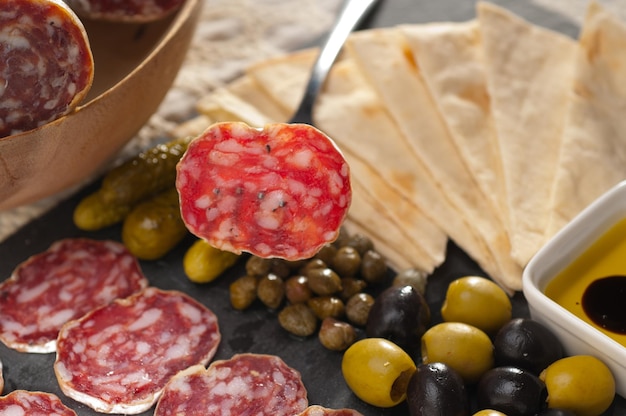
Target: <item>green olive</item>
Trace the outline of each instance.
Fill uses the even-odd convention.
[[[457,322],[443,322],[428,329],[421,338],[421,351],[423,364],[441,362],[456,370],[466,383],[471,384],[477,382],[483,374],[494,366],[494,358],[493,345],[487,334],[479,329],[468,324]]]
[[[416,365],[408,354],[401,348],[392,342],[382,338],[366,338],[352,344],[345,352],[342,361],[342,373],[347,384],[357,397],[370,405],[386,408],[395,406],[405,400],[408,384],[413,374],[416,370]]]
[[[452,281],[447,290],[445,299],[441,309],[443,321],[454,322],[463,322],[474,326],[489,334],[494,334],[512,318],[512,305],[508,296],[501,287],[489,279],[477,276],[467,276]]]
[[[615,379],[609,368],[598,358],[588,355],[575,355],[560,359],[548,366],[540,375],[540,379],[545,383],[548,393],[548,407],[553,408],[560,408],[573,411],[577,416],[596,416],[601,414],[610,407],[615,395]]]

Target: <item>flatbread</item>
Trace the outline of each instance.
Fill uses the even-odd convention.
[[[521,268],[510,258],[510,246],[506,230],[499,218],[499,213],[477,184],[460,154],[416,67],[407,56],[407,48],[397,28],[359,31],[351,36],[347,44],[349,56],[354,58],[364,75],[395,122],[405,140],[408,151],[421,161],[443,196],[444,200],[449,201],[456,214],[473,228],[473,234],[483,238],[498,270],[496,274],[490,273],[491,277],[506,287],[517,290],[521,289]],[[390,143],[386,142],[381,147],[387,148]],[[460,244],[464,249],[468,249],[467,245]],[[395,162],[395,158],[387,158]]]
[[[550,206],[552,215],[548,229],[548,236],[553,235],[585,207],[607,190],[626,178],[626,72],[626,26],[594,1],[589,7],[582,29],[579,42],[581,49],[576,59],[574,82],[570,94],[560,158],[557,171],[552,202]]]
[[[359,161],[346,155],[351,167],[353,188],[353,201],[348,215],[352,225],[376,240],[378,250],[385,256],[390,264],[398,270],[409,267],[416,267],[423,271],[430,273],[445,260],[447,237],[445,233],[416,209],[383,184],[370,169]],[[202,104],[198,109],[214,121],[240,120],[254,126],[262,126],[267,123],[278,120],[264,113],[269,107],[280,122],[288,117],[289,112],[276,103],[266,106],[272,100],[250,76],[243,76],[234,83],[217,90],[201,100]],[[392,201],[395,209],[389,210],[382,201]],[[267,70],[271,71],[272,67],[265,62],[262,66]],[[308,63],[302,67],[305,74]],[[309,54],[312,59],[315,54]]]
[[[488,87],[502,159],[509,218],[508,223],[513,258],[523,267],[545,242],[545,232],[549,218],[549,202],[556,171],[556,162],[559,154],[568,92],[572,82],[576,43],[562,34],[533,25],[504,9],[489,3],[480,2],[477,9],[483,43]]]
[[[401,25],[400,29],[416,61],[424,81],[460,153],[484,195],[491,199],[505,226],[508,219],[504,180],[499,145],[491,112],[491,105],[487,88],[480,29],[477,19],[465,22],[440,22],[418,25]]]

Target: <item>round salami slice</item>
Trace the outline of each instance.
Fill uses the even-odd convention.
[[[349,208],[352,196],[349,167],[342,154],[330,138],[314,127],[303,124],[268,124],[262,129],[255,129],[241,122],[225,122],[212,125],[192,142],[177,167],[176,185],[180,196],[181,213],[188,229],[217,248],[238,253],[245,251],[261,257],[280,257],[291,261],[312,257],[322,245],[335,239]]]
[[[362,413],[352,409],[332,409],[326,408],[322,406],[316,405],[312,405],[296,416],[363,416]]]
[[[79,15],[96,20],[102,20],[124,22],[145,22],[157,20],[163,18],[177,10],[186,0],[65,0]]]
[[[166,387],[156,407],[154,416],[173,416],[178,415],[195,416],[218,415],[257,416],[295,416],[308,407],[307,393],[298,371],[286,365],[278,356],[247,353],[238,354],[227,360],[214,361],[206,370],[200,366],[191,367],[172,378]]]
[[[94,62],[86,32],[82,24],[74,12],[60,0],[1,0],[0,5],[0,137],[6,136],[33,129],[71,112],[86,95],[92,84],[94,75]]]
[[[147,287],[148,282],[141,270],[137,261],[122,244],[111,241],[102,241],[78,238],[61,240],[53,244],[45,251],[31,257],[17,267],[10,278],[0,284],[0,340],[9,347],[23,352],[46,353],[55,351],[57,335],[62,325],[69,321],[80,317],[94,308],[109,303],[117,298],[126,297]]]
[[[60,330],[54,370],[61,389],[66,395],[103,413],[137,414],[149,409],[157,400],[169,379],[180,371],[194,365],[206,365],[213,357],[221,339],[216,314],[187,295],[176,291],[164,291],[150,286],[143,291],[92,311],[78,320],[69,322]]]
[[[71,409],[63,404],[57,396],[51,393],[39,392],[33,392],[22,390],[15,390],[7,395],[0,397],[0,414],[5,415],[51,416],[76,416],[76,413]]]

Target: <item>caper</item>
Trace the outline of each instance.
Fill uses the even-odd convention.
[[[343,246],[347,245],[348,242],[351,236],[347,229],[345,227],[341,227],[338,235],[336,239],[332,244],[337,248],[343,247]]]
[[[394,286],[402,286],[411,285],[420,294],[424,295],[426,291],[427,279],[427,274],[424,272],[416,268],[408,268],[400,271],[394,278],[392,284]]]
[[[343,351],[355,342],[356,338],[356,332],[354,327],[348,323],[336,319],[331,317],[328,317],[323,320],[319,330],[318,337],[321,343],[325,348],[336,351]]]
[[[320,268],[324,268],[328,267],[327,263],[321,259],[319,258],[313,258],[308,261],[300,268],[298,272],[301,274],[306,275],[308,271],[313,269]]]
[[[375,300],[373,296],[367,293],[359,293],[352,296],[346,303],[346,315],[349,321],[355,325],[363,327],[367,322],[370,310]]]
[[[312,296],[312,292],[308,285],[308,278],[303,275],[295,275],[285,280],[285,295],[287,299],[290,303],[300,303],[308,301]]]
[[[257,291],[258,281],[257,277],[249,275],[244,275],[230,284],[229,289],[231,305],[238,310],[243,310],[248,308],[257,298]]]
[[[344,302],[354,295],[363,291],[367,287],[367,283],[364,280],[352,277],[345,277],[341,278],[342,290],[340,294],[341,299],[345,301]]]
[[[257,294],[258,298],[263,302],[263,304],[272,309],[277,309],[283,301],[285,293],[284,281],[276,275],[272,273],[268,273],[260,279],[258,283]]]
[[[337,297],[333,296],[323,296],[319,297],[314,297],[308,300],[307,304],[313,311],[319,319],[323,319],[327,317],[340,318],[345,314],[345,306],[343,301]]]
[[[307,271],[308,284],[310,289],[316,294],[321,296],[334,294],[338,292],[342,289],[340,276],[335,271],[329,268],[315,268]]]
[[[337,251],[337,247],[335,247],[332,243],[328,243],[324,245],[323,245],[316,255],[315,254],[314,259],[318,259],[322,260],[325,264],[331,264],[332,260],[335,255]]]
[[[385,260],[382,255],[374,250],[368,250],[362,257],[360,272],[363,279],[370,284],[374,284],[381,283],[387,275],[387,265]]]
[[[373,241],[368,237],[364,235],[359,233],[355,233],[349,237],[345,244],[347,246],[355,248],[361,256],[365,254],[368,250],[373,250],[374,246]]]
[[[314,313],[307,305],[300,303],[296,304],[288,305],[279,312],[278,317],[279,323],[282,328],[295,335],[305,337],[314,334],[317,329],[318,322]]]
[[[291,266],[287,261],[283,259],[274,258],[270,260],[270,273],[275,275],[282,279],[288,278],[292,271]]]
[[[355,276],[359,271],[361,267],[361,256],[355,247],[345,246],[338,250],[332,261],[332,267],[340,276],[346,277]]]
[[[271,260],[263,258],[256,256],[251,256],[246,262],[245,266],[247,274],[253,276],[261,276],[265,275],[270,272],[271,268]]]

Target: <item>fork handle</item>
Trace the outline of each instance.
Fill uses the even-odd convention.
[[[347,38],[373,7],[379,0],[346,0],[335,24],[331,30],[312,68],[308,82],[305,89],[303,97],[297,110],[292,118],[291,122],[302,122],[312,124],[311,116],[315,100],[323,85],[327,75],[340,52]]]

